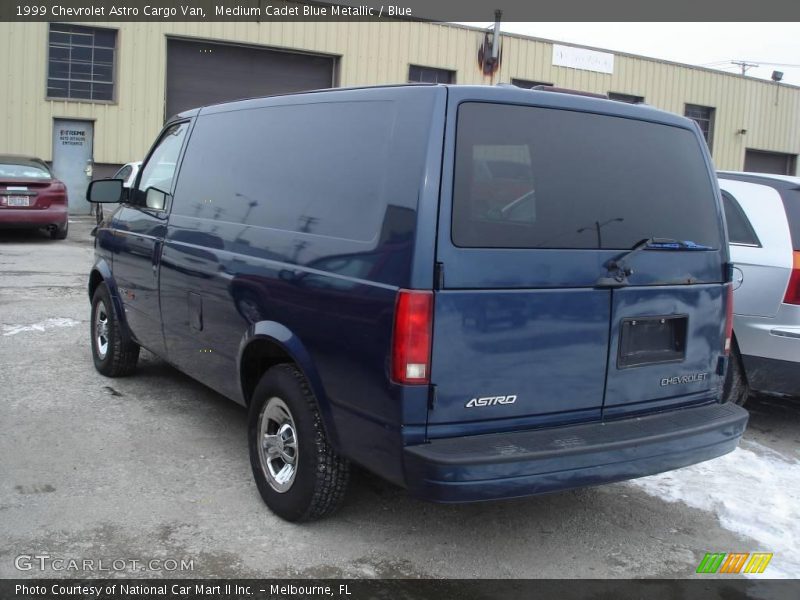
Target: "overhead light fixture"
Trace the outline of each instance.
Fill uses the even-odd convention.
[[[775,69],[772,73],[771,78],[774,82],[778,82],[782,81],[784,73],[776,70]]]

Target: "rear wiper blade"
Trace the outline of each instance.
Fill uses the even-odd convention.
[[[712,247],[704,245],[688,240],[683,241],[670,238],[651,238],[647,247],[650,249],[660,249],[669,250],[673,249],[678,250],[712,250]]]
[[[654,250],[711,250],[711,247],[699,244],[692,241],[682,241],[669,238],[657,238],[653,237],[640,240],[630,249],[610,260],[604,265],[608,271],[606,275],[599,277],[595,284],[598,287],[620,287],[628,285],[627,277],[634,273],[627,263],[631,257],[645,249]]]

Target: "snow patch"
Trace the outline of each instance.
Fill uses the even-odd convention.
[[[734,452],[709,461],[670,472],[634,480],[628,483],[654,496],[669,502],[682,502],[691,507],[713,512],[725,529],[756,540],[759,544],[759,548],[698,548],[698,552],[746,552],[761,551],[774,553],[772,560],[762,577],[779,578],[800,578],[800,463],[756,442],[744,441]]]
[[[3,325],[3,336],[10,336],[25,332],[36,331],[43,332],[49,329],[67,327],[72,327],[80,324],[80,322],[69,318],[51,318],[40,322],[27,325]]]

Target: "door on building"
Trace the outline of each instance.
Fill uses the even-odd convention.
[[[85,200],[86,192],[92,174],[93,140],[93,121],[62,119],[54,119],[53,128],[53,160],[52,169],[56,177],[65,183],[68,191],[69,209],[70,214],[90,214],[92,205]]]
[[[169,39],[167,47],[167,66],[166,119],[184,110],[210,104],[254,97],[333,87],[335,57],[281,51],[227,44]]]
[[[756,172],[786,175],[795,175],[796,169],[796,155],[750,149],[746,149],[745,155],[744,170],[748,172]]]

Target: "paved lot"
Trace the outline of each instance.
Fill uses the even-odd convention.
[[[751,403],[752,421],[742,450],[712,462],[645,480],[522,500],[478,505],[442,506],[419,502],[366,473],[357,472],[343,510],[323,522],[298,526],[276,519],[263,505],[251,477],[247,453],[244,410],[145,352],[135,376],[111,381],[97,374],[91,362],[88,333],[89,306],[84,286],[92,258],[91,221],[73,221],[68,241],[56,243],[43,234],[0,232],[0,578],[20,575],[14,565],[17,555],[46,555],[69,559],[115,560],[193,559],[193,576],[472,577],[690,577],[705,551],[775,551],[771,574],[799,576],[800,502],[800,403],[768,399]],[[135,570],[131,573],[152,576],[181,574]],[[34,568],[26,576],[54,575]],[[92,575],[60,570],[61,575]]]

